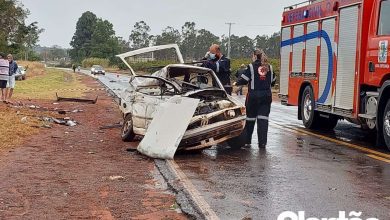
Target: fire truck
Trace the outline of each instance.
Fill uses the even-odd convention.
[[[281,52],[280,97],[282,104],[298,106],[298,119],[302,120],[306,128],[315,129],[333,129],[340,119],[345,119],[377,133],[379,143],[386,144],[390,150],[390,64],[389,53],[390,29],[390,0],[316,0],[304,2],[284,8],[281,32]]]

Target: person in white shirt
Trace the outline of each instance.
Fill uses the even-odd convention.
[[[5,54],[4,53],[0,53],[0,83],[1,97],[0,101],[5,102],[7,102],[6,91],[7,83],[9,79],[9,62],[6,58]]]

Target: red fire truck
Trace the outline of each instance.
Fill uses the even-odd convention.
[[[390,150],[390,62],[389,55],[390,27],[390,0],[313,0],[287,7],[284,9],[281,33],[281,55],[280,96],[282,104],[298,106],[298,117],[308,129],[333,129],[337,124],[338,120],[345,119],[377,132],[379,141],[383,141]]]

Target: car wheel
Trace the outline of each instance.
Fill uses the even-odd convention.
[[[319,116],[315,110],[315,104],[314,95],[313,91],[310,86],[307,86],[304,91],[302,95],[301,104],[301,114],[304,126],[310,129],[314,129],[318,127]]]
[[[242,133],[238,136],[234,138],[232,138],[228,140],[227,139],[227,144],[233,149],[240,149],[240,148],[245,146],[246,144],[246,135],[245,128]]]
[[[390,150],[390,99],[389,99],[385,108],[383,119],[383,136],[386,144],[389,150]]]
[[[26,80],[26,76],[24,76],[23,75],[22,80]]]
[[[133,125],[132,116],[133,115],[129,114],[125,117],[124,122],[122,127],[121,136],[123,141],[128,142],[133,141],[135,137],[135,134],[133,130]]]

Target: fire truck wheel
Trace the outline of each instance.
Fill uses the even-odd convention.
[[[301,105],[301,114],[304,126],[307,128],[312,129],[316,129],[318,124],[319,117],[318,115],[315,111],[315,106],[314,95],[313,91],[310,86],[307,86],[302,94]]]
[[[383,120],[383,136],[387,146],[390,150],[390,99],[389,99],[385,108]]]

